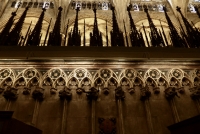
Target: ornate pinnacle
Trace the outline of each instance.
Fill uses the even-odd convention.
[[[7,45],[17,46],[20,39],[22,27],[26,16],[27,12],[29,8],[30,7],[26,7],[25,11],[23,13],[18,21],[15,26],[9,34],[8,39],[6,42]]]
[[[130,29],[131,27],[130,36],[132,46],[143,47],[145,47],[145,45],[144,41],[143,36],[142,37],[140,31],[139,33],[134,23],[132,16],[130,12],[130,7],[127,7],[127,9],[130,21]]]
[[[96,8],[93,9],[95,15],[94,20],[94,24],[93,33],[90,33],[90,46],[103,46],[102,40],[102,36],[98,29],[98,26],[96,14]]]
[[[43,10],[34,28],[32,32],[29,36],[27,41],[26,46],[39,46],[41,37],[41,33],[42,25],[43,20],[46,9],[45,8],[41,9]]]
[[[61,17],[62,7],[60,7],[58,8],[59,12],[57,16],[57,17],[54,27],[53,31],[50,33],[49,37],[48,46],[61,46],[61,38],[62,38],[60,33],[61,21]]]
[[[164,47],[165,46],[164,43],[162,36],[159,34],[151,18],[150,17],[149,12],[148,14],[148,9],[146,8],[143,10],[146,12],[148,21],[149,22],[150,32],[151,30],[150,34],[151,42],[152,46],[157,47]]]
[[[111,8],[112,12],[112,18],[113,24],[113,28],[111,32],[111,45],[114,46],[125,46],[124,43],[123,33],[120,31],[117,21],[114,10],[116,9],[112,6]]]
[[[187,36],[186,38],[187,42],[191,48],[195,48],[200,47],[199,43],[200,41],[200,32],[197,30],[193,29],[193,28],[188,21],[183,15],[181,11],[181,8],[177,6],[176,9],[180,14],[184,23],[186,30]]]
[[[68,42],[68,46],[80,46],[81,44],[81,37],[80,33],[78,29],[78,12],[80,11],[79,8],[80,7],[77,7],[76,12],[76,16],[74,25],[73,30],[73,32],[70,32],[69,35]]]
[[[0,44],[1,46],[5,45],[5,43],[8,37],[9,32],[14,22],[14,17],[16,16],[16,12],[17,11],[13,12],[12,11],[11,16],[5,26],[0,34]]]
[[[187,47],[187,44],[186,43],[181,37],[178,33],[171,20],[166,11],[166,7],[163,7],[163,8],[165,15],[167,21],[169,26],[170,31],[170,35],[172,43],[173,46],[176,47]]]

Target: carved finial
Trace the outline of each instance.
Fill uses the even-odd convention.
[[[57,9],[60,11],[64,10],[63,9],[61,6]]]
[[[147,14],[148,10],[145,6],[144,10]]]
[[[181,8],[178,6],[177,5],[176,10],[179,12],[181,12]]]

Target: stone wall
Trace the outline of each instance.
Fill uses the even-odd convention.
[[[90,63],[83,65],[74,64],[68,65],[61,64],[60,67],[50,67],[51,65],[56,65],[56,63],[36,64],[36,62],[30,62],[27,64],[22,62],[16,63],[7,67],[1,65],[0,74],[1,93],[0,96],[0,111],[9,110],[14,111],[13,117],[28,124],[32,125],[42,130],[44,134],[89,134],[93,133],[130,134],[134,133],[137,134],[169,134],[168,126],[191,117],[198,115],[200,111],[199,98],[200,74],[199,65],[195,64],[185,67],[183,61],[181,66],[174,64],[170,66],[164,64],[160,65],[156,64],[137,64],[135,61],[130,64],[125,63],[113,64],[104,63],[104,65],[96,63]]]

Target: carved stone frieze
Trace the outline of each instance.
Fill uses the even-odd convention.
[[[88,99],[91,98],[98,98],[98,90],[92,92],[93,88],[100,89],[104,95],[110,94],[110,88],[117,88],[116,92],[116,97],[120,99],[124,98],[122,90],[118,90],[119,86],[126,90],[128,93],[133,94],[137,88],[141,88],[141,99],[144,100],[150,97],[150,89],[156,94],[163,92],[159,89],[162,87],[167,88],[164,92],[165,92],[165,97],[169,99],[176,95],[176,92],[182,94],[186,92],[187,87],[195,87],[195,89],[200,86],[200,73],[199,69],[191,69],[183,70],[178,68],[172,69],[153,69],[153,68],[145,70],[146,69],[133,69],[135,68],[115,69],[105,68],[88,70],[84,68],[79,68],[67,70],[59,68],[54,68],[47,70],[43,69],[42,71],[38,69],[33,68],[21,69],[22,71],[18,70],[14,70],[9,68],[0,69],[0,87],[2,88],[0,92],[4,92],[8,87],[12,87],[24,86],[23,94],[27,95],[31,93],[31,87],[50,86],[54,88],[48,89],[51,94],[55,94],[57,91],[56,86],[66,86],[73,90],[76,90],[77,94],[80,94],[86,91]],[[198,97],[198,90],[193,90],[191,89],[192,94],[192,98]],[[36,91],[39,89],[35,89],[33,93],[36,99],[37,94],[43,94],[43,91]],[[147,86],[142,89],[145,85]],[[144,89],[148,87],[148,89]]]

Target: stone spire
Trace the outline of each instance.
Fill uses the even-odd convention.
[[[110,9],[112,10],[112,14],[113,28],[111,32],[111,45],[114,46],[125,46],[124,42],[123,33],[120,31],[117,21],[115,14],[115,8],[113,7]]]
[[[35,26],[33,30],[29,36],[27,42],[26,41],[26,46],[39,46],[41,37],[41,33],[42,25],[43,20],[46,9],[43,8],[42,10],[43,10]]]
[[[174,48],[175,47],[187,47],[187,45],[185,41],[178,33],[171,20],[166,11],[166,7],[163,7],[163,8],[165,15],[167,21],[169,26],[170,32],[171,41]]]
[[[76,17],[73,29],[74,30],[70,32],[69,35],[68,42],[68,46],[81,46],[81,37],[80,33],[78,29],[78,17],[79,7],[77,7],[76,12]]]
[[[146,8],[143,10],[146,12],[148,21],[149,22],[150,32],[151,30],[150,34],[151,44],[153,47],[164,47],[165,45],[162,37],[157,30],[157,29],[152,20],[150,17],[149,12],[148,14],[148,9]]]
[[[58,10],[59,10],[56,21],[54,27],[53,31],[51,32],[50,33],[48,42],[48,46],[61,46],[61,42],[62,36],[60,33],[61,25],[61,19],[62,7],[59,7]]]
[[[96,8],[93,9],[95,15],[94,20],[94,24],[93,33],[90,33],[90,46],[103,46],[102,35],[99,31],[98,26],[96,14]]]
[[[17,10],[14,12],[11,13],[11,16],[8,21],[5,25],[5,26],[0,34],[0,46],[6,45],[5,44],[5,43],[8,37],[9,32],[14,22],[14,18],[16,15],[16,13],[18,9],[17,7]]]
[[[197,30],[193,29],[193,28],[188,21],[183,15],[181,11],[181,8],[177,6],[177,10],[180,14],[186,29],[186,38],[187,42],[189,45],[189,47],[194,48],[200,47],[199,43],[200,41],[200,32],[196,29]]]
[[[132,47],[145,47],[145,43],[143,38],[142,33],[138,32],[138,31],[134,23],[132,16],[130,12],[130,7],[127,7],[127,9],[130,21],[130,36]]]
[[[17,46],[19,41],[21,37],[21,33],[22,27],[24,23],[24,19],[25,20],[28,9],[28,8],[27,6],[25,10],[18,21],[15,26],[10,33],[9,32],[8,38],[6,42],[6,45]]]

